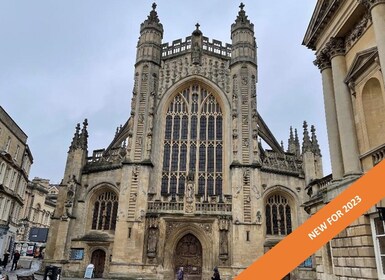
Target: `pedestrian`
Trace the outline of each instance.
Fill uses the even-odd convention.
[[[20,258],[20,254],[18,250],[17,249],[13,255],[13,259],[11,268],[11,272],[13,270],[15,270],[17,269],[17,265]]]
[[[8,264],[9,255],[10,255],[8,251],[6,251],[3,256],[4,257],[3,259],[3,263],[2,263],[5,270],[7,264]]]
[[[216,266],[214,269],[214,273],[212,277],[210,278],[213,280],[221,280],[218,268]]]
[[[177,273],[177,280],[183,280],[184,278],[184,274],[183,267],[180,267]]]

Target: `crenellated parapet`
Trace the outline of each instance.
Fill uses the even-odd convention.
[[[192,36],[189,36],[184,39],[179,39],[174,41],[170,43],[162,43],[162,60],[170,59],[183,54],[191,52],[192,46]],[[202,47],[203,53],[210,55],[214,55],[224,59],[231,59],[231,52],[232,44],[224,43],[218,40],[213,39],[211,42],[208,37],[202,36]]]

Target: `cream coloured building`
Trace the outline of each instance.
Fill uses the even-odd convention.
[[[33,158],[30,150],[27,144],[27,136],[23,131],[0,105],[0,252],[1,258],[6,251],[12,251],[18,228],[20,214],[24,205],[25,197],[25,193],[27,186],[29,173]]]
[[[322,177],[322,159],[314,128],[304,123],[302,147],[296,130],[290,130],[287,151],[278,143],[257,110],[257,51],[253,23],[248,19],[242,3],[235,21],[230,27],[231,45],[205,38],[198,23],[190,36],[168,43],[162,41],[164,31],[154,4],[148,17],[141,25],[136,57],[133,94],[131,104],[131,117],[117,131],[113,141],[107,148],[93,151],[89,156],[87,141],[88,137],[87,120],[77,126],[68,154],[63,181],[60,187],[56,208],[51,221],[45,263],[60,266],[64,275],[82,277],[88,263],[95,264],[95,277],[174,279],[176,270],[184,266],[186,279],[210,279],[213,267],[218,266],[223,279],[231,279],[277,243],[309,217],[301,206],[308,198],[305,188],[311,181]],[[289,274],[285,279],[315,279],[312,262],[308,261]]]
[[[385,0],[356,0],[334,1],[318,0],[317,4],[304,39],[303,44],[315,51],[317,57],[315,61],[321,72],[332,169],[332,175],[311,183],[307,188],[311,198],[306,204],[306,208],[309,212],[314,213],[384,158],[385,144],[385,91],[384,86],[385,70]],[[372,208],[325,246],[316,255],[317,279],[385,279],[385,269],[384,222],[380,220],[375,207]],[[383,202],[375,206],[385,206]]]
[[[56,205],[55,200],[57,196],[58,191],[56,185],[50,184],[49,180],[35,177],[32,181],[30,181],[27,185],[25,192],[24,205],[22,209],[19,214],[19,225],[18,232],[17,241],[29,241],[29,233],[31,228],[49,228],[52,214],[53,214]]]

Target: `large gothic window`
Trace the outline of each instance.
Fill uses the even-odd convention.
[[[223,120],[221,108],[216,99],[209,91],[197,84],[193,84],[176,95],[170,104],[167,111],[165,124],[164,147],[161,194],[183,194],[187,178],[189,176],[193,177],[196,185],[198,194],[205,197],[212,195],[219,195],[222,193],[223,155]]]
[[[266,234],[271,235],[289,235],[292,231],[291,206],[290,208],[289,202],[287,198],[278,194],[272,194],[267,200],[265,205],[266,223]]]
[[[105,192],[100,194],[94,203],[92,223],[92,229],[99,230],[115,230],[117,213],[118,207],[118,199],[115,193],[111,192]]]

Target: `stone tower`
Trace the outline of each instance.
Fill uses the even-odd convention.
[[[134,83],[130,118],[118,128],[111,144],[105,149],[96,150],[86,158],[86,148],[79,149],[78,157],[70,150],[63,184],[55,217],[56,221],[50,237],[48,263],[60,265],[68,276],[80,276],[88,263],[95,263],[95,277],[146,277],[150,279],[173,279],[177,269],[183,266],[189,279],[206,279],[211,277],[213,267],[218,266],[224,279],[232,278],[272,247],[306,219],[307,215],[300,206],[306,198],[306,180],[313,180],[322,173],[321,157],[313,128],[305,143],[312,145],[301,152],[297,133],[290,136],[287,153],[278,143],[257,110],[257,61],[254,25],[248,18],[243,3],[231,28],[232,45],[207,38],[197,23],[190,36],[167,43],[162,42],[163,30],[154,4],[148,17],[141,25],[135,66]],[[71,185],[75,191],[71,217],[65,219],[64,210]],[[299,277],[308,277],[309,271],[301,267],[292,273]],[[87,134],[78,128],[74,139],[83,138]],[[56,248],[64,248],[64,253],[57,252]]]

